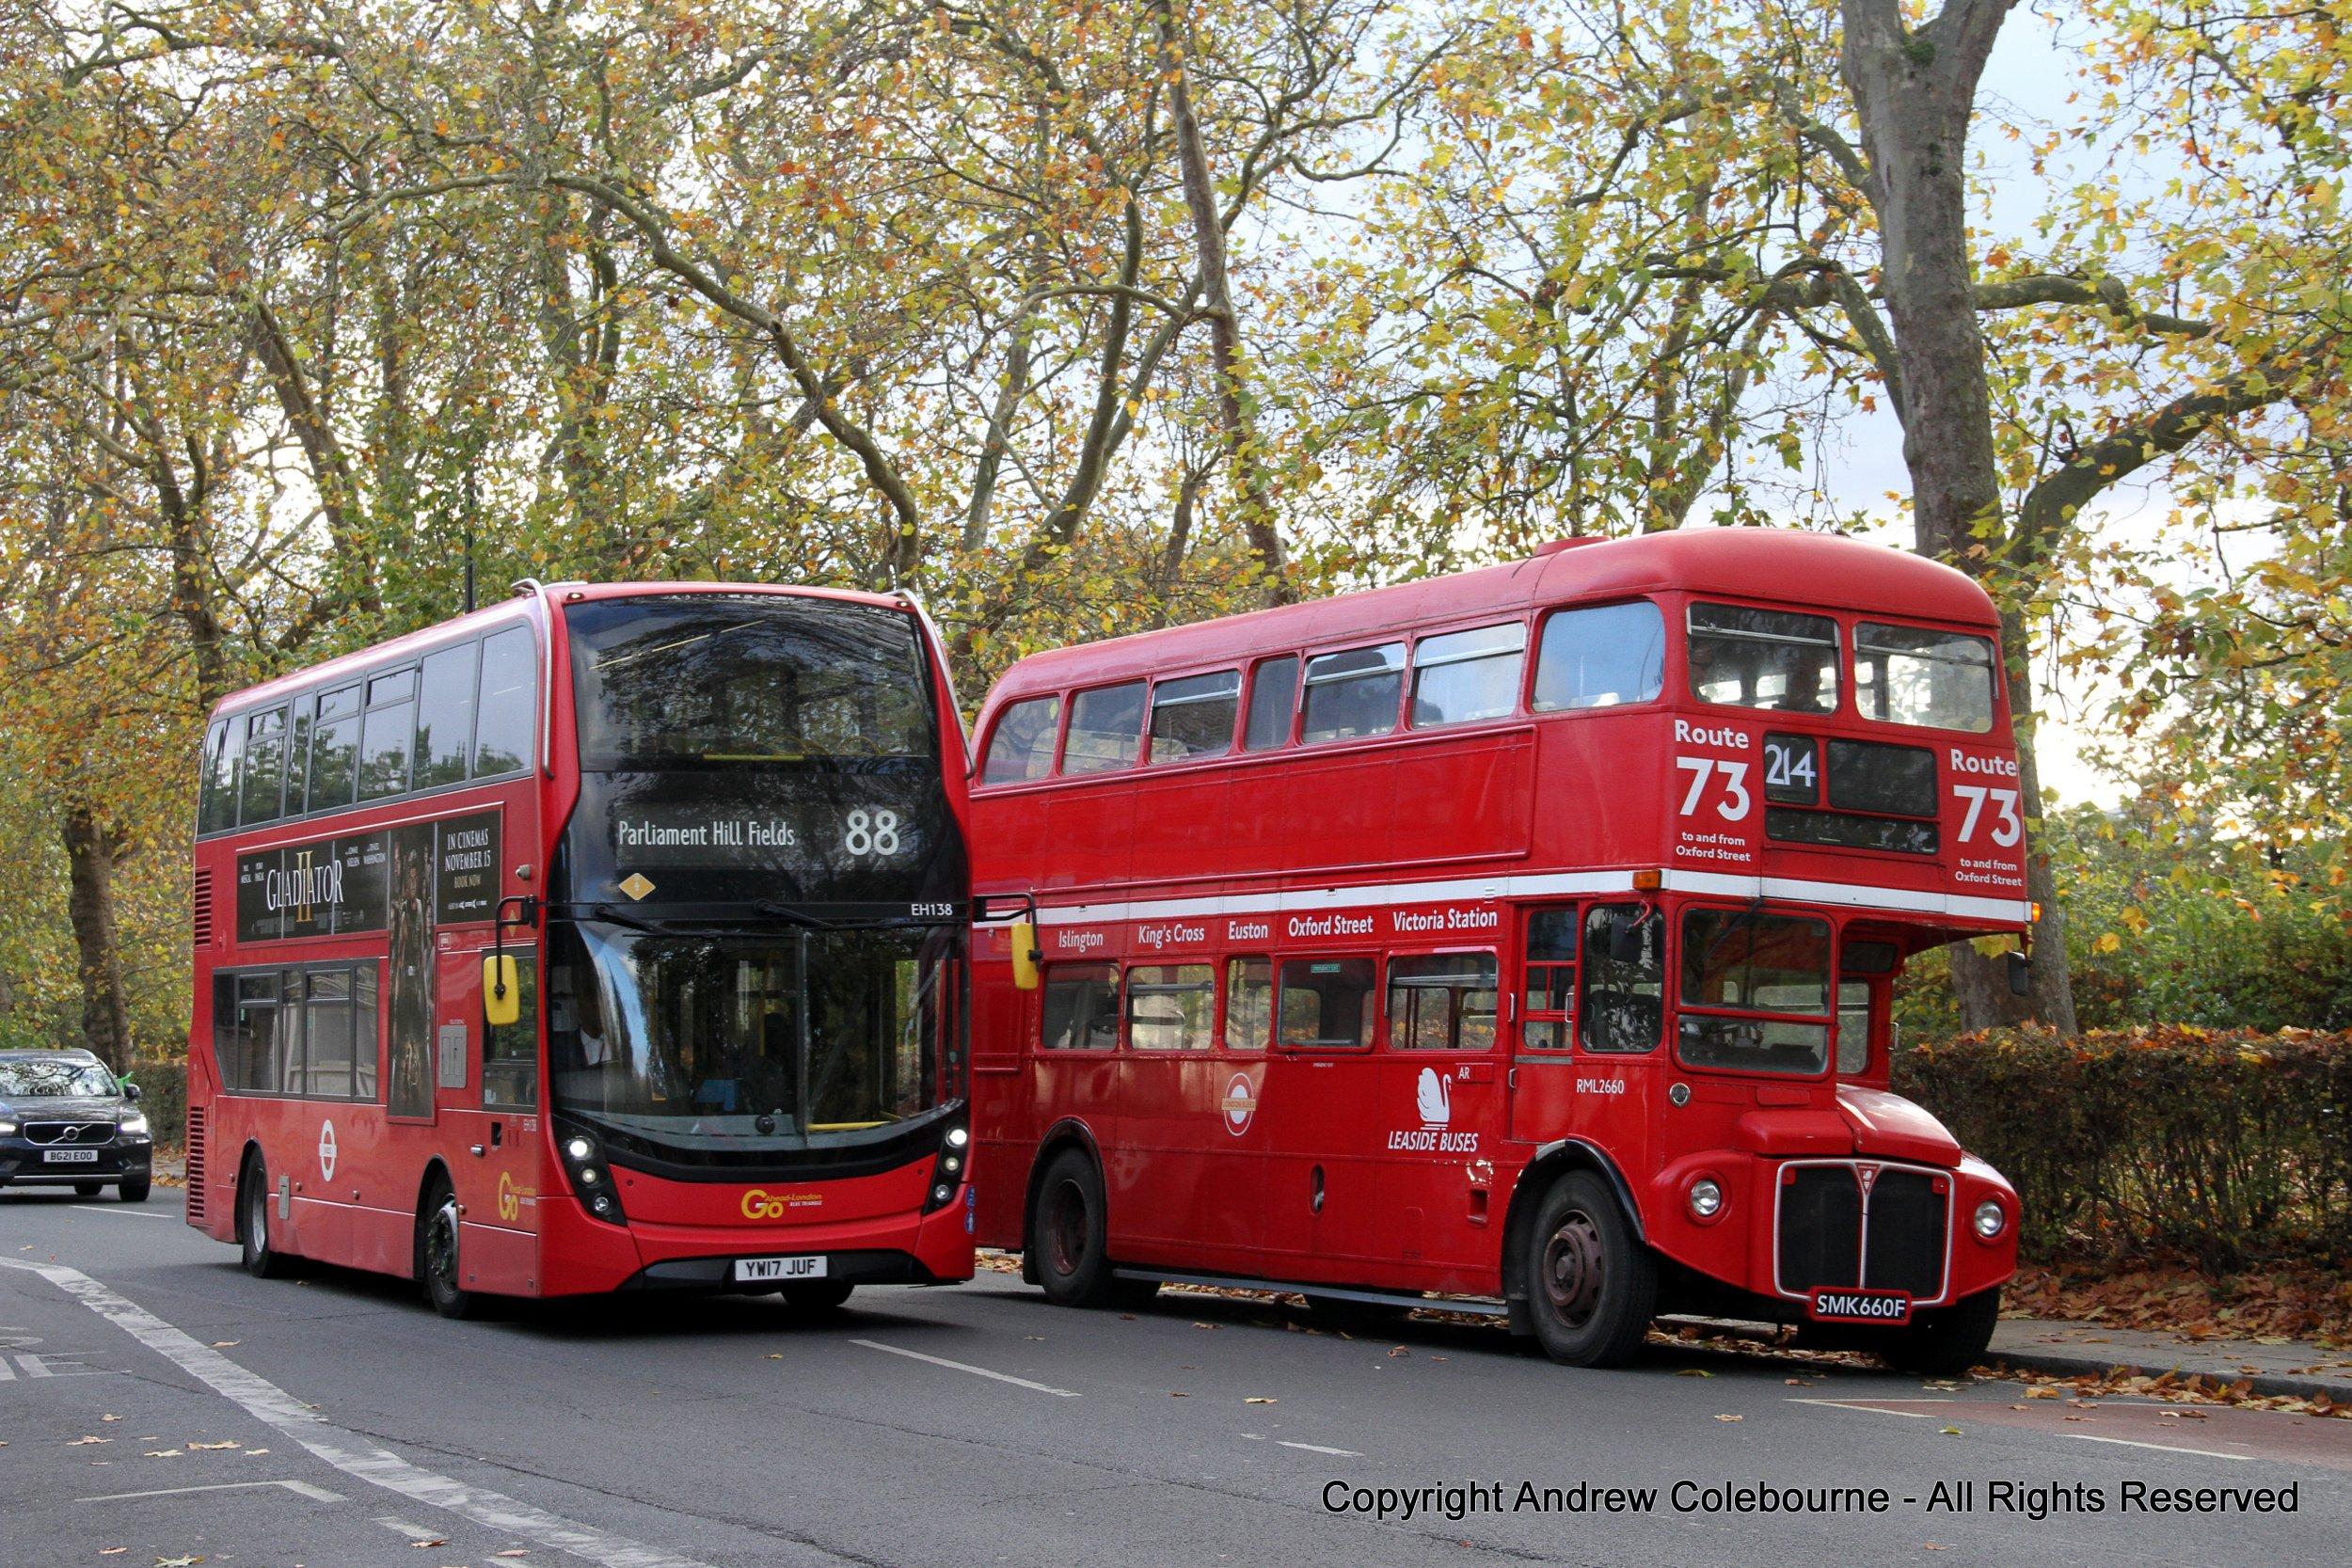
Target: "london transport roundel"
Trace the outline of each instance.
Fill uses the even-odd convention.
[[[1229,1132],[1237,1137],[1246,1132],[1253,1117],[1257,1102],[1249,1078],[1244,1073],[1235,1073],[1227,1085],[1221,1107]]]
[[[323,1120],[318,1148],[322,1180],[332,1180],[338,1151],[335,1130],[331,1119]]]

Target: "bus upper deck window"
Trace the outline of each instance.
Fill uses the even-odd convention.
[[[1286,746],[1291,737],[1295,706],[1300,660],[1296,654],[1261,661],[1253,671],[1244,741],[1244,750],[1255,752]]]
[[[1390,734],[1396,729],[1403,689],[1404,643],[1398,642],[1318,656],[1306,664],[1302,742],[1311,743]]]
[[[1865,622],[1855,626],[1856,704],[1865,717],[1893,723],[1984,733],[1993,727],[1995,666],[1992,641],[1984,637]]]
[[[1236,669],[1156,683],[1151,697],[1151,764],[1225,754],[1232,750],[1238,704],[1240,674]]]
[[[983,784],[1013,783],[1041,778],[1050,773],[1060,712],[1059,696],[1045,696],[1011,704],[995,722],[983,764]]]
[[[1127,768],[1136,762],[1140,747],[1146,683],[1137,681],[1079,692],[1073,699],[1069,729],[1064,743],[1062,772],[1067,775]]]
[[[1662,689],[1665,634],[1662,615],[1655,603],[1640,602],[1558,610],[1545,621],[1540,641],[1532,705],[1535,712],[1583,710],[1652,701]]]
[[[1517,707],[1527,633],[1523,623],[1506,624],[1422,639],[1413,649],[1414,683],[1410,724],[1416,729],[1469,722],[1509,714]]]
[[[1796,713],[1831,713],[1837,707],[1838,647],[1836,623],[1828,617],[1696,602],[1689,608],[1690,689],[1701,702]]]

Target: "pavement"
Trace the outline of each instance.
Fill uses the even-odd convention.
[[[2090,1323],[2028,1318],[2004,1320],[1996,1328],[1988,1361],[2017,1370],[2065,1376],[2098,1375],[2113,1372],[2157,1376],[2171,1372],[2183,1381],[2194,1376],[2226,1386],[2244,1384],[2251,1394],[2304,1399],[2326,1398],[2332,1403],[2352,1405],[2352,1349],[2328,1347],[2309,1341],[2279,1338],[2253,1339],[2183,1336],[2107,1327]]]
[[[2040,1397],[1997,1377],[1943,1385],[1734,1346],[1659,1346],[1626,1370],[1554,1368],[1490,1328],[1417,1323],[1375,1340],[1316,1332],[1276,1303],[1169,1292],[1137,1311],[1064,1311],[1004,1274],[950,1290],[862,1290],[844,1312],[802,1316],[771,1297],[518,1304],[474,1322],[440,1321],[403,1284],[326,1268],[262,1282],[181,1222],[176,1190],[140,1205],[0,1192],[0,1568],[169,1564],[502,1568],[507,1563],[691,1568],[814,1565],[1283,1563],[1285,1568],[1479,1563],[2040,1563],[2142,1568],[2149,1558],[2342,1566],[2352,1531],[2352,1420],[2128,1398]],[[2110,1355],[2115,1338],[2040,1353]]]

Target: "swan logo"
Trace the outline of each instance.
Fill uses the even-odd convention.
[[[1450,1090],[1447,1081],[1433,1068],[1424,1067],[1420,1072],[1417,1086],[1417,1107],[1423,1128],[1429,1130],[1443,1129],[1450,1124]]]

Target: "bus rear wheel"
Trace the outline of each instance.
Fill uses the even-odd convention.
[[[478,1296],[462,1286],[460,1208],[446,1176],[437,1176],[420,1211],[417,1243],[418,1272],[434,1310],[446,1319],[465,1319],[476,1310]]]
[[[247,1158],[240,1178],[237,1230],[243,1265],[247,1273],[257,1278],[279,1278],[290,1273],[289,1259],[273,1245],[270,1235],[270,1194],[265,1166],[257,1153]]]
[[[1049,1164],[1038,1187],[1029,1224],[1030,1243],[1038,1249],[1037,1276],[1046,1295],[1058,1305],[1086,1307],[1108,1306],[1116,1297],[1116,1284],[1106,1248],[1106,1218],[1103,1183],[1091,1159],[1079,1148],[1065,1148]]]
[[[2000,1291],[1997,1288],[1966,1298],[1949,1307],[1919,1313],[1909,1326],[1887,1332],[1885,1339],[1874,1347],[1881,1360],[1892,1370],[1935,1378],[1956,1377],[1969,1370],[1983,1358],[1998,1321]]]
[[[1528,1232],[1524,1260],[1529,1316],[1537,1339],[1548,1355],[1565,1365],[1599,1367],[1629,1361],[1644,1341],[1656,1303],[1657,1275],[1654,1258],[1633,1234],[1613,1195],[1596,1173],[1574,1170],[1559,1179],[1542,1199]]]

